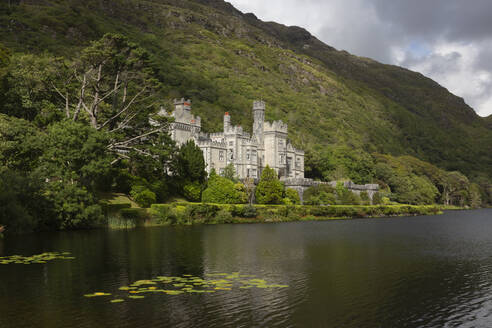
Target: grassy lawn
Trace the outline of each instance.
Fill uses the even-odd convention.
[[[104,193],[99,196],[101,200],[110,204],[131,204],[131,208],[140,208],[137,203],[136,203],[132,200],[126,195],[121,193]]]

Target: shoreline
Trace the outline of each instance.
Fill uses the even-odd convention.
[[[462,210],[466,208],[450,207],[445,207],[438,205],[338,205],[324,206],[302,205],[247,205],[239,204],[235,205],[178,202],[169,204],[154,204],[149,209],[137,208],[132,208],[128,205],[120,204],[106,207],[107,227],[111,229],[129,229],[139,227],[145,227],[175,225],[189,225],[204,224],[208,225],[219,224],[242,224],[267,223],[324,221],[337,220],[370,219],[412,216],[437,215],[443,214],[444,210]]]

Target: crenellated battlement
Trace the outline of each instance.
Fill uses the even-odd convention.
[[[199,132],[197,136],[198,140],[209,140],[210,138],[210,134],[208,133],[203,132]]]
[[[266,103],[261,100],[253,101],[253,122],[252,133],[246,132],[241,125],[233,126],[230,112],[224,112],[223,121],[223,132],[201,133],[201,117],[191,114],[191,101],[183,98],[174,100],[175,110],[169,115],[163,111],[161,115],[171,116],[175,119],[171,126],[171,136],[179,146],[193,139],[203,152],[208,171],[212,168],[222,168],[228,164],[233,164],[240,178],[252,177],[256,179],[260,177],[261,172],[267,165],[272,168],[281,176],[291,178],[304,178],[304,152],[295,148],[287,139],[288,131],[288,125],[281,121],[265,122],[265,115]],[[295,183],[310,183],[303,180]]]
[[[224,131],[224,134],[233,134],[242,135],[244,132],[242,127],[240,126],[229,126],[227,130],[228,131]]]
[[[360,185],[356,184],[351,181],[348,181],[344,183],[344,186],[350,190],[356,191],[354,190],[365,191],[378,191],[380,187],[379,186],[378,184],[370,184]]]
[[[196,133],[197,131],[199,134],[200,130],[200,127],[195,125],[182,123],[178,122],[174,122],[169,126],[171,126],[171,130],[179,130],[192,132]]]
[[[270,132],[278,132],[287,134],[288,132],[288,125],[284,123],[281,121],[276,121],[272,122],[265,122],[264,127],[264,131],[265,133]]]
[[[209,147],[226,149],[226,144],[225,142],[221,142],[209,140],[198,140],[198,146],[201,147]]]

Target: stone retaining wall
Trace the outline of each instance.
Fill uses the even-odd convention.
[[[303,178],[292,178],[290,179],[283,179],[282,181],[287,189],[288,188],[295,189],[299,194],[302,204],[303,202],[303,195],[306,190],[311,187],[320,185],[324,184],[332,186],[334,189],[338,183],[335,181],[329,182],[325,182],[315,181],[311,179]],[[343,183],[347,189],[358,195],[359,195],[363,192],[367,193],[372,203],[373,196],[379,191],[379,184],[370,184],[360,185],[356,184],[351,181],[347,181]]]

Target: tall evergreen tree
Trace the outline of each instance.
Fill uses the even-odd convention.
[[[176,176],[185,181],[203,183],[207,176],[205,169],[205,163],[203,153],[199,147],[191,139],[184,144],[180,147],[173,164],[173,170]]]
[[[256,199],[259,204],[281,204],[283,200],[283,186],[281,182],[280,182],[274,169],[271,168],[267,165],[263,171],[261,177],[260,181],[256,189]]]
[[[205,163],[201,149],[191,140],[181,146],[173,161],[171,169],[179,187],[181,194],[191,201],[201,201],[201,192],[207,176],[207,172],[205,170]]]

